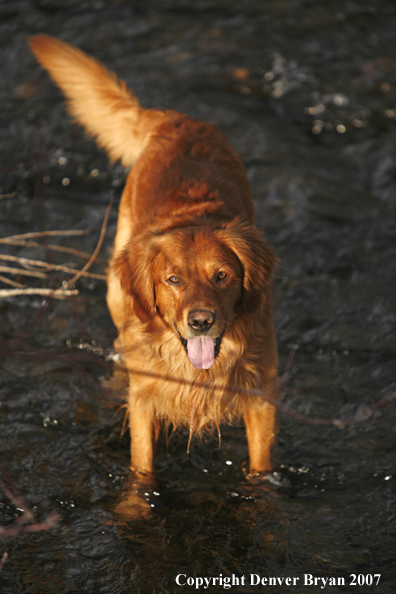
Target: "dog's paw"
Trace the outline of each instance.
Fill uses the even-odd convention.
[[[274,487],[283,487],[287,481],[279,472],[275,471],[259,471],[251,470],[248,472],[244,471],[245,477],[251,484],[257,484],[266,485]]]
[[[121,519],[125,521],[134,520],[141,518],[146,518],[150,515],[152,508],[150,504],[145,497],[140,493],[132,490],[125,493],[114,509],[114,513]]]
[[[129,520],[147,517],[151,512],[154,505],[152,502],[155,484],[155,480],[152,474],[137,468],[131,466],[131,472],[125,485],[120,499],[114,508],[114,512],[122,519]]]

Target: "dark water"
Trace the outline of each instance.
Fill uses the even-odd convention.
[[[127,81],[145,105],[174,108],[219,125],[242,156],[252,185],[259,222],[281,258],[275,293],[275,311],[282,368],[292,350],[295,354],[291,377],[282,404],[310,420],[283,412],[275,460],[283,482],[279,488],[248,484],[241,469],[248,454],[242,428],[224,428],[220,450],[215,439],[193,444],[190,456],[186,456],[187,437],[184,433],[160,444],[157,468],[158,484],[147,496],[153,512],[145,521],[116,515],[114,508],[127,489],[129,440],[123,435],[122,389],[110,381],[109,362],[84,347],[109,348],[116,335],[105,306],[105,284],[91,277],[78,283],[79,295],[74,301],[49,301],[34,295],[0,300],[1,360],[0,415],[1,478],[14,483],[39,524],[56,512],[60,521],[49,530],[22,533],[0,540],[0,557],[9,553],[0,575],[1,594],[96,593],[166,593],[204,591],[204,584],[181,585],[189,578],[236,577],[232,592],[290,592],[294,594],[325,592],[368,592],[392,594],[396,591],[395,449],[396,417],[394,401],[380,402],[395,392],[396,180],[396,6],[393,1],[223,0],[104,1],[4,0],[0,3],[1,86],[0,137],[1,162],[0,237],[43,230],[89,230],[89,235],[47,239],[51,243],[93,253],[113,187],[117,203],[126,174],[117,166],[112,167],[80,130],[74,130],[65,113],[61,96],[28,52],[26,37],[41,32],[61,37],[101,59]],[[0,245],[0,254],[24,257],[81,268],[85,260],[42,247]],[[17,527],[22,507],[0,492],[0,524],[8,529]],[[116,226],[116,210],[113,206],[104,246],[92,270],[103,274]],[[32,287],[57,287],[68,276],[56,271],[47,280],[8,277]],[[252,585],[250,575],[278,578],[277,585]],[[228,591],[218,578],[206,591]],[[317,418],[342,420],[336,425],[314,424]],[[327,581],[305,584],[304,573]],[[0,265],[20,266],[4,259]]]

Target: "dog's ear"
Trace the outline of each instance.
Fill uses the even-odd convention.
[[[124,292],[133,297],[134,310],[137,316],[143,321],[147,321],[154,317],[156,313],[154,277],[154,266],[158,253],[158,248],[154,239],[150,234],[144,237],[132,238],[118,254],[113,261],[112,266],[112,271],[119,280],[122,288]]]
[[[254,313],[264,300],[270,301],[270,290],[274,267],[277,259],[271,247],[261,236],[258,230],[247,222],[237,218],[226,224],[220,232],[220,237],[221,241],[234,251],[242,266],[243,272],[243,282],[241,306],[244,312],[249,313]]]

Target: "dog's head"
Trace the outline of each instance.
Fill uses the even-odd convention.
[[[191,363],[197,368],[210,368],[219,352],[222,338],[228,324],[241,312],[251,315],[269,296],[269,290],[275,258],[272,249],[260,236],[258,231],[245,222],[236,219],[220,228],[190,227],[170,230],[162,234],[148,233],[132,239],[115,259],[113,267],[124,291],[133,298],[135,312],[142,321],[147,321],[158,314],[177,333],[186,350]]]

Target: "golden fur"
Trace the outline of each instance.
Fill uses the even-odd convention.
[[[70,113],[107,151],[112,160],[120,159],[125,166],[133,166],[121,199],[115,246],[108,279],[108,307],[119,333],[116,347],[123,353],[130,377],[128,403],[132,467],[153,473],[155,448],[161,421],[199,433],[223,422],[244,416],[249,448],[251,472],[272,470],[271,453],[276,435],[276,409],[273,403],[277,381],[277,350],[271,307],[271,288],[274,254],[256,228],[253,203],[244,167],[239,157],[216,128],[173,111],[144,109],[122,81],[95,60],[72,46],[45,35],[30,39],[30,48],[66,96]]]

